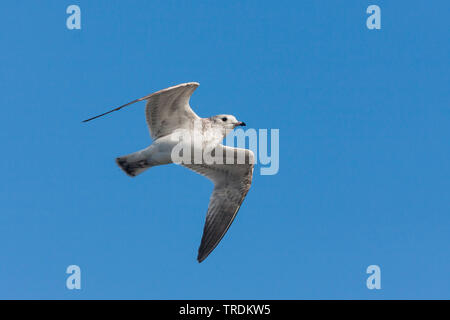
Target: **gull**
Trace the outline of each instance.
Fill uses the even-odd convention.
[[[204,176],[213,182],[214,188],[209,203],[200,246],[197,258],[198,262],[203,262],[216,247],[228,230],[251,186],[254,164],[254,155],[251,150],[226,146],[220,144],[225,136],[238,126],[245,126],[244,122],[239,121],[232,115],[221,114],[207,118],[200,118],[191,108],[189,104],[190,97],[200,84],[196,82],[189,82],[170,87],[130,102],[107,112],[83,121],[87,122],[140,101],[146,100],[146,119],[153,142],[149,147],[133,153],[116,158],[116,163],[129,177],[134,177],[153,167],[166,164],[176,163]],[[183,147],[179,154],[185,156],[184,161],[175,161],[174,156],[175,148],[179,148]],[[214,161],[206,161],[202,156],[199,162],[196,157],[199,151],[212,156]],[[190,153],[193,149],[194,155]]]

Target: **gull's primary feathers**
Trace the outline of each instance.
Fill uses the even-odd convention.
[[[245,149],[227,147],[220,144],[226,134],[237,126],[244,126],[245,123],[237,121],[235,117],[230,115],[220,115],[207,118],[201,118],[196,115],[189,105],[189,101],[192,94],[199,85],[195,82],[181,84],[165,89],[131,102],[100,115],[84,121],[86,122],[117,110],[139,101],[147,100],[146,109],[146,116],[147,122],[153,142],[149,147],[131,154],[117,158],[116,162],[126,174],[133,177],[154,166],[173,163],[172,152],[179,142],[174,136],[176,132],[183,130],[193,137],[187,146],[193,150],[199,145],[203,149],[213,149],[211,154],[216,155],[219,160],[211,163],[203,161],[199,162],[193,161],[181,162],[182,165],[210,179],[214,184],[214,189],[210,199],[202,238],[197,258],[200,263],[213,251],[227,231],[234,219],[250,187],[252,180],[254,156],[252,151]]]

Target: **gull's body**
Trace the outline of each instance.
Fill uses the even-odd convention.
[[[146,109],[146,117],[153,143],[148,147],[142,150],[116,159],[117,164],[130,176],[134,177],[151,167],[173,163],[173,151],[180,143],[177,137],[180,132],[188,132],[192,139],[183,142],[194,150],[215,150],[214,154],[220,154],[223,161],[214,162],[209,164],[204,162],[184,162],[180,164],[206,177],[214,183],[214,188],[209,205],[201,243],[197,259],[200,263],[212,252],[227,231],[234,219],[251,185],[254,159],[252,151],[245,149],[227,147],[220,144],[224,137],[237,126],[246,125],[242,122],[237,121],[235,117],[230,115],[220,115],[207,118],[200,118],[193,111],[189,105],[190,97],[199,84],[192,82],[168,88],[139,99],[111,111],[114,111],[135,102],[147,100]],[[238,161],[244,158],[244,162]]]

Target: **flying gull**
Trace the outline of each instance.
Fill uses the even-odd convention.
[[[201,262],[214,250],[229,228],[251,186],[254,163],[254,153],[250,150],[225,146],[220,143],[226,135],[238,126],[245,126],[245,122],[241,122],[231,115],[219,115],[201,119],[191,108],[189,102],[191,95],[199,85],[196,81],[171,87],[130,102],[117,108],[83,121],[87,122],[140,101],[146,100],[146,118],[153,143],[145,149],[117,158],[116,162],[127,175],[134,177],[152,167],[165,164],[178,163],[208,178],[215,184],[210,200],[197,260]],[[183,157],[182,161],[174,161],[174,148],[183,148],[179,154]],[[203,154],[208,156],[214,161],[207,161],[203,158]],[[196,157],[200,152],[200,161]]]

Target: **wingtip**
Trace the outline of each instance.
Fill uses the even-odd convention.
[[[200,263],[204,261],[209,255],[209,253],[207,254],[203,253],[199,253],[197,257],[198,264],[199,263]]]

